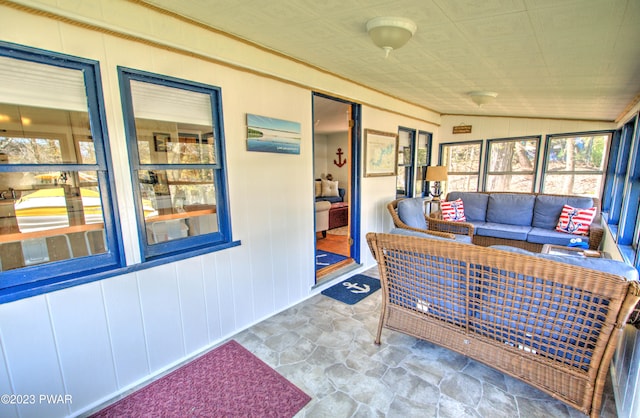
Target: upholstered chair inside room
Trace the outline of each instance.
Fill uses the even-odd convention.
[[[322,236],[326,238],[326,232],[329,227],[329,211],[331,207],[331,203],[327,201],[319,201],[315,203],[315,216],[316,232],[322,232]]]

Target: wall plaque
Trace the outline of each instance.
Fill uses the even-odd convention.
[[[452,133],[455,134],[462,134],[471,133],[472,131],[472,125],[457,125],[459,126],[454,126],[453,129]]]

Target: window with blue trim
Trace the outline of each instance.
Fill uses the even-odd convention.
[[[608,219],[608,223],[611,224],[617,235],[617,227],[620,221],[623,207],[624,187],[625,187],[633,140],[633,136],[637,117],[624,124],[620,133],[619,143],[617,145],[617,154],[614,162],[610,160],[613,165],[613,175],[609,178],[611,186],[606,192],[609,196]]]
[[[440,144],[440,165],[447,166],[448,176],[446,183],[446,187],[448,191],[478,191],[479,187],[482,149],[482,141],[469,141],[467,142],[446,143]]]
[[[583,133],[552,135],[547,136],[542,184],[542,192],[549,194],[583,195],[601,198],[606,160],[609,145],[611,141],[612,132],[599,132],[597,133]]]
[[[99,68],[96,61],[0,42],[0,292],[3,300],[20,292],[33,293],[42,288],[53,289],[80,278],[121,267],[123,263],[117,218],[112,209],[115,196],[113,192]]]
[[[140,244],[144,260],[183,254],[190,251],[210,251],[227,245],[232,241],[228,205],[221,98],[220,88],[160,75],[119,67],[120,82],[139,228]]]
[[[413,197],[413,192],[414,162],[415,156],[415,141],[416,131],[412,129],[403,127],[399,127],[398,134],[399,139],[398,146],[398,167],[396,181],[396,198],[407,197]]]
[[[429,190],[426,183],[426,171],[431,159],[431,154],[432,134],[424,131],[419,131],[418,134],[416,144],[416,169],[415,192],[415,196],[420,197],[425,197],[429,195]]]
[[[487,140],[487,158],[484,180],[484,190],[491,191],[508,191],[515,192],[534,191],[537,168],[538,152],[540,141],[539,137],[530,137]]]

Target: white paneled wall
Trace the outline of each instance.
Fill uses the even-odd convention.
[[[71,404],[0,405],[1,417],[56,417],[78,414],[111,398],[235,334],[246,327],[305,299],[320,289],[314,289],[313,164],[311,91],[315,89],[364,103],[362,110],[362,128],[396,133],[399,125],[434,133],[434,141],[467,140],[442,134],[461,122],[475,125],[471,139],[594,129],[594,125],[553,121],[445,117],[444,124],[439,130],[440,119],[430,111],[411,106],[322,72],[315,72],[299,64],[155,13],[136,4],[119,0],[83,2],[31,0],[27,3],[110,31],[95,30],[63,22],[45,14],[34,14],[4,5],[0,6],[0,40],[97,60],[101,66],[106,115],[127,264],[140,262],[131,180],[128,163],[116,66],[124,66],[222,87],[230,207],[234,239],[241,241],[241,246],[10,303],[0,305],[0,393],[73,396]],[[302,132],[301,155],[287,155],[246,152],[246,113],[301,122]],[[395,176],[363,178],[361,192],[361,260],[365,268],[375,264],[366,246],[365,233],[371,231],[387,231],[393,226],[385,205],[395,197]],[[211,59],[202,59],[152,46],[153,42],[203,54]],[[149,45],[113,33],[149,38]]]
[[[72,403],[19,405],[0,405],[1,417],[54,417],[76,415],[98,405],[213,346],[241,330],[316,293],[315,284],[312,123],[311,90],[281,81],[274,76],[265,77],[97,31],[87,29],[0,5],[0,39],[47,50],[94,59],[100,62],[106,114],[125,251],[128,265],[140,262],[131,180],[128,163],[116,66],[124,66],[222,87],[230,207],[234,239],[241,241],[241,246],[46,294],[0,305],[0,391],[11,394],[71,395]],[[44,2],[50,9],[79,20],[88,19],[117,30],[149,36],[156,41],[199,51],[224,60],[234,57],[279,71],[283,77],[299,64],[282,63],[282,58],[268,57],[236,42],[228,49],[229,41],[197,28],[168,25],[165,18],[127,2],[112,0],[105,2],[84,2],[78,9],[72,3]],[[301,122],[302,140],[300,156],[246,152],[246,113],[256,114]],[[395,196],[394,177],[362,179],[362,252],[365,268],[374,264],[364,240],[364,232],[389,230],[390,224],[384,205]],[[395,132],[400,124],[433,131],[434,125],[380,110],[364,110],[363,127]],[[342,97],[368,95],[360,87],[337,80],[333,86],[326,75],[296,73],[297,79],[324,80],[317,88],[329,92],[339,85]],[[387,98],[376,105],[381,107],[395,100]],[[417,112],[412,106],[407,113]]]

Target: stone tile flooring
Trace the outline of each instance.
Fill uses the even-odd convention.
[[[317,295],[236,335],[235,339],[313,398],[295,417],[453,417],[523,417],[584,417],[586,416],[530,386],[456,353],[429,343],[386,329],[382,333],[382,343],[379,347],[373,343],[379,318],[381,293],[377,292],[357,304],[350,306],[321,295]],[[610,383],[608,383],[603,400],[602,418],[617,417]],[[364,273],[377,278],[377,269],[370,269]]]

